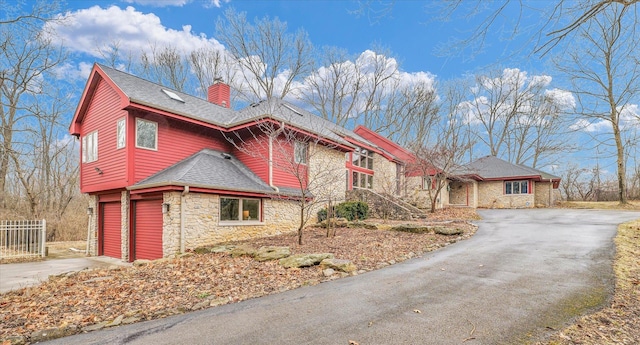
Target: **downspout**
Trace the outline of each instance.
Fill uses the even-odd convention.
[[[185,238],[184,240],[185,232],[185,213],[186,209],[185,204],[186,200],[186,196],[189,192],[189,185],[185,186],[184,185],[184,189],[181,194],[180,199],[180,254],[185,253]]]

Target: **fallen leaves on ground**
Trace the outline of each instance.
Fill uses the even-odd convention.
[[[319,266],[300,269],[286,269],[280,266],[277,261],[258,262],[249,257],[233,257],[222,253],[208,253],[151,262],[145,265],[81,271],[74,274],[54,276],[39,286],[25,288],[0,295],[0,343],[11,337],[21,337],[28,342],[32,333],[41,330],[72,325],[79,331],[88,326],[99,324],[113,325],[148,320],[261,296],[333,279],[340,276],[324,277]],[[289,246],[293,253],[333,253],[337,258],[351,260],[358,268],[358,274],[408,259],[468,237],[475,232],[476,226],[465,222],[453,222],[448,225],[463,229],[465,234],[458,236],[446,236],[427,233],[420,234],[381,230],[369,230],[357,228],[337,228],[335,236],[327,238],[325,228],[305,228],[303,245],[298,245],[296,234],[291,234],[240,242],[257,248],[268,245]],[[466,210],[456,214],[461,217],[466,214],[468,219],[474,217],[476,211]]]

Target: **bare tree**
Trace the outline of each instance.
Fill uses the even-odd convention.
[[[141,53],[140,61],[141,75],[148,79],[163,85],[166,85],[182,92],[186,91],[190,73],[189,68],[189,63],[184,53],[180,51],[174,46],[167,45],[161,46],[154,44],[150,44],[150,51]]]
[[[474,86],[470,88],[472,100],[461,103],[466,112],[466,122],[472,128],[477,139],[492,156],[504,156],[508,160],[517,164],[528,164],[534,167],[559,152],[565,152],[571,149],[566,143],[566,133],[563,133],[563,125],[565,118],[561,116],[566,106],[562,104],[564,100],[558,94],[567,93],[560,90],[545,90],[552,78],[545,76],[530,76],[517,69],[504,69],[503,71],[477,76]]]
[[[617,168],[618,192],[618,201],[622,204],[627,204],[626,181],[626,150],[632,142],[625,135],[625,131],[630,126],[624,113],[630,110],[631,105],[639,103],[640,79],[640,57],[637,46],[640,41],[634,26],[635,16],[628,6],[612,6],[607,7],[590,18],[588,24],[580,26],[576,29],[581,40],[556,62],[560,71],[568,75],[573,85],[572,92],[577,96],[579,103],[578,113],[582,120],[574,128],[589,130],[597,136],[605,138],[605,142],[613,142]],[[600,132],[592,126],[603,125],[611,131]]]
[[[270,170],[276,170],[296,182],[295,187],[278,187],[269,182],[278,193],[273,198],[293,201],[297,202],[299,213],[299,221],[297,231],[299,244],[303,244],[303,229],[320,207],[344,198],[345,183],[344,154],[336,150],[337,145],[322,135],[322,123],[314,119],[315,115],[308,113],[301,115],[303,111],[292,107],[274,98],[260,102],[264,107],[259,111],[268,117],[256,120],[253,126],[243,131],[230,134],[226,137],[238,151],[269,165]],[[302,131],[296,126],[289,125],[292,121],[282,121],[283,114],[292,113],[296,117],[304,116],[311,133]],[[272,114],[278,114],[275,121]]]
[[[257,19],[252,24],[247,20],[246,13],[239,13],[232,9],[228,9],[225,13],[224,18],[217,21],[216,26],[217,35],[238,64],[242,81],[234,86],[241,91],[245,100],[254,102],[262,99],[274,97],[284,98],[291,92],[294,82],[308,73],[311,67],[311,44],[304,31],[299,30],[294,34],[287,32],[287,25],[276,18],[272,19],[268,17]]]
[[[594,19],[611,9],[617,7],[628,9],[636,25],[638,19],[637,15],[632,9],[640,0],[585,0],[577,1],[561,0],[552,4],[548,2],[529,2],[506,0],[488,2],[484,1],[471,1],[456,0],[436,4],[439,8],[437,13],[441,13],[440,19],[446,21],[458,18],[480,17],[481,21],[475,29],[467,36],[461,39],[453,40],[441,46],[441,51],[446,55],[457,54],[469,48],[472,56],[485,49],[486,40],[492,33],[494,29],[501,29],[503,39],[512,39],[517,36],[528,36],[527,44],[530,44],[533,52],[545,55],[561,43],[569,40],[581,30],[590,25]],[[529,24],[533,18],[539,24],[535,25]],[[519,47],[520,51],[528,47]]]
[[[25,140],[24,135],[30,127],[30,123],[33,119],[33,114],[29,112],[29,107],[42,92],[42,80],[61,63],[65,61],[66,55],[62,49],[54,45],[49,32],[42,31],[41,22],[49,20],[51,13],[42,12],[51,8],[42,2],[38,2],[32,7],[31,12],[3,21],[0,27],[0,83],[0,193],[4,193],[6,189],[6,179],[9,172],[10,159],[17,154],[14,146]]]
[[[430,141],[416,141],[411,146],[415,160],[407,165],[408,174],[413,175],[417,172],[422,179],[423,188],[426,192],[430,203],[431,212],[435,212],[437,205],[437,201],[441,198],[449,180],[459,179],[460,172],[464,155],[469,149],[472,144],[469,131],[462,125],[465,109],[460,106],[465,94],[464,83],[454,81],[446,85],[443,89],[443,100],[438,113],[439,117],[437,121],[433,121],[430,130],[434,134]]]

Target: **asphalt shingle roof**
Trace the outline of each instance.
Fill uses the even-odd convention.
[[[106,74],[122,91],[132,102],[152,107],[206,122],[214,125],[225,126],[229,123],[237,120],[238,113],[233,110],[211,103],[204,99],[171,89],[124,72],[99,64],[97,64]],[[180,97],[184,102],[173,99],[163,91],[163,89],[171,91]]]
[[[493,156],[484,156],[464,166],[464,174],[474,174],[479,176],[484,179],[498,179],[522,177],[537,176],[545,180],[552,179],[560,179],[560,177],[529,167],[522,165],[511,163]]]
[[[130,189],[137,189],[148,188],[156,186],[173,185],[197,187],[235,191],[275,194],[275,191],[232,155],[211,149],[204,149],[191,156],[133,185]]]

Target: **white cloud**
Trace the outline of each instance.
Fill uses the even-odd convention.
[[[617,109],[619,113],[620,119],[620,123],[621,129],[626,129],[636,127],[640,127],[640,107],[636,104],[628,104]]]
[[[545,96],[551,98],[557,106],[558,105],[561,109],[568,110],[576,108],[576,101],[572,93],[568,91],[555,88],[549,90],[545,90]]]
[[[86,81],[90,74],[92,68],[92,64],[85,62],[81,62],[77,65],[67,62],[56,68],[55,72],[57,79],[63,79],[75,81]]]
[[[180,7],[183,6],[191,1],[192,0],[124,0],[124,2],[128,3],[132,3],[149,6],[159,7],[176,6]]]
[[[225,49],[218,41],[212,38],[207,38],[205,34],[192,34],[190,25],[183,26],[182,31],[164,27],[159,17],[152,13],[143,13],[130,6],[125,9],[114,6],[102,9],[99,5],[88,8],[65,14],[69,17],[64,23],[50,22],[46,24],[57,33],[56,39],[60,39],[64,45],[73,51],[88,54],[95,57],[101,57],[98,47],[104,49],[115,43],[121,52],[126,53],[140,54],[144,49],[149,49],[150,45],[154,44],[159,46],[172,45],[179,51],[185,54],[203,47],[212,47],[216,49]]]
[[[603,131],[612,129],[611,122],[603,120],[599,120],[592,122],[586,119],[579,119],[578,121],[569,127],[572,130],[588,132],[590,133]]]

